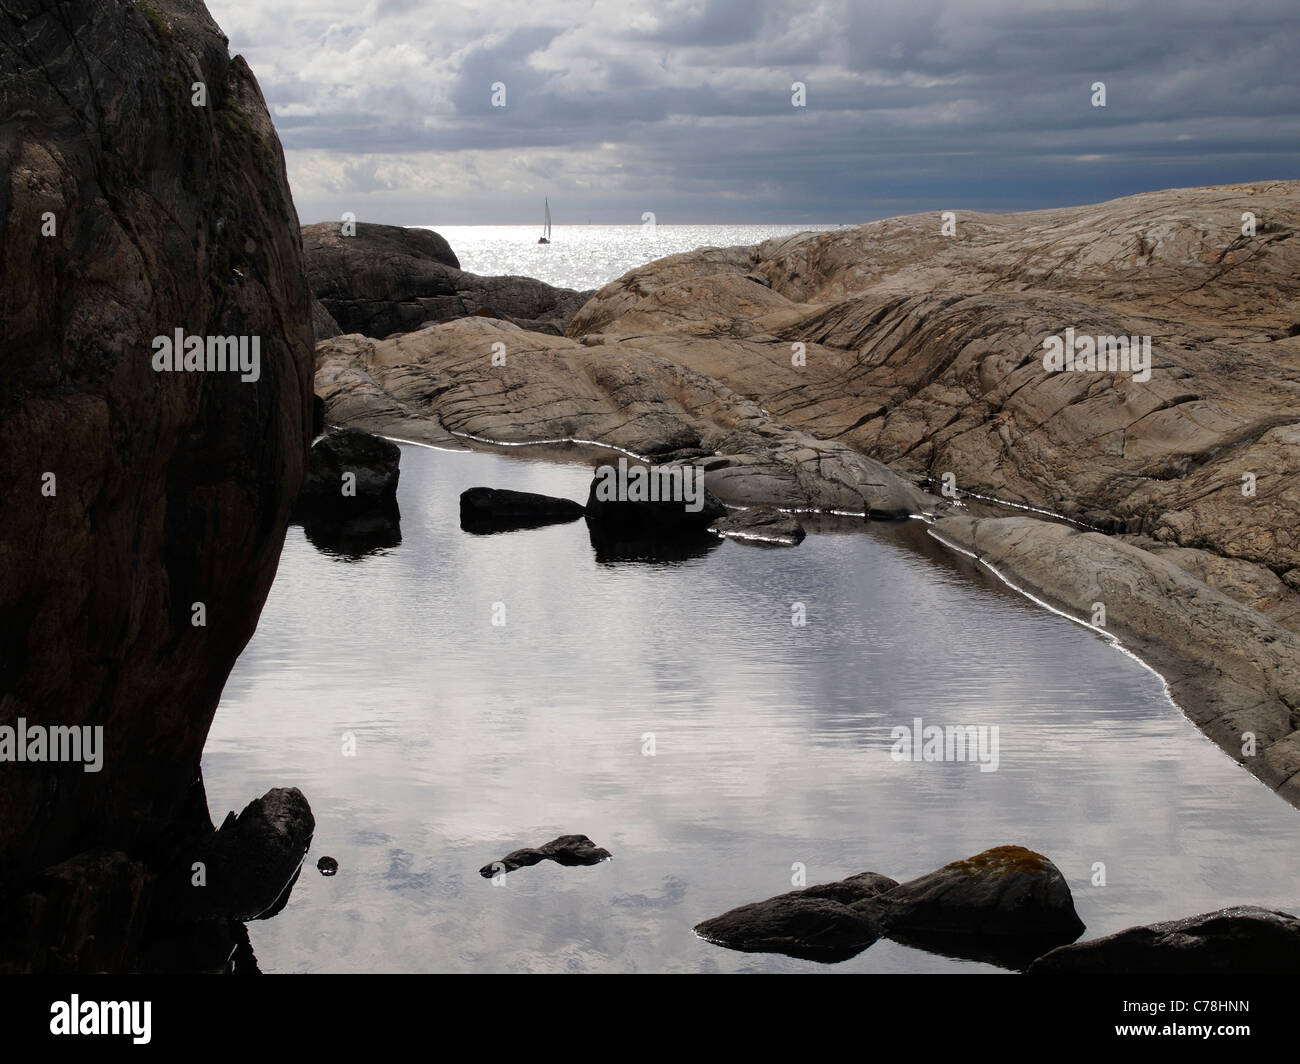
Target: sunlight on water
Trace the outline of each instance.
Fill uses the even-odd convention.
[[[842,228],[830,225],[657,225],[653,229],[640,225],[568,225],[553,227],[552,244],[539,246],[540,226],[428,226],[448,240],[464,270],[481,275],[520,275],[537,278],[553,285],[583,290],[601,287],[631,269],[655,259],[708,246],[723,247],[755,244],[767,239],[802,232]]]

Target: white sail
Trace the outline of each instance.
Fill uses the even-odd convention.
[[[551,239],[551,215],[549,209],[549,202],[547,198],[545,201],[545,235],[548,241]]]

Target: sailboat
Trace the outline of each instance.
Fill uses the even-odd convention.
[[[545,201],[545,220],[544,225],[545,231],[545,235],[538,239],[538,244],[547,244],[551,243],[551,217],[549,209],[549,202],[547,198]]]

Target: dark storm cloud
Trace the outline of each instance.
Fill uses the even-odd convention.
[[[623,221],[638,202],[656,201],[661,220],[842,220],[944,206],[999,209],[1079,202],[1172,185],[1300,176],[1300,64],[1295,63],[1300,7],[1288,2],[1080,4],[1002,0],[889,0],[885,2],[742,0],[505,1],[475,7],[382,0],[360,10],[347,3],[291,0],[268,13],[248,0],[214,0],[213,11],[257,72],[285,146],[300,211],[311,219],[350,209],[377,220],[414,221],[409,213],[435,200],[445,221],[516,221],[511,206],[543,194],[581,204],[584,217]],[[807,84],[807,108],[791,107],[793,81]],[[1094,81],[1106,82],[1107,107],[1090,106]],[[506,85],[507,107],[492,107],[492,85]]]

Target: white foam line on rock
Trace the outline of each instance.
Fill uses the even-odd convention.
[[[1164,696],[1175,709],[1186,718],[1186,715],[1173,697],[1167,680],[1161,672],[1124,645],[1114,633],[1083,620],[1055,606],[1016,584],[986,560],[973,551],[964,548],[940,535],[932,528],[927,528],[927,534],[948,548],[973,559],[985,568],[1012,590],[1045,609],[1087,629],[1101,636],[1115,648],[1160,679]],[[1203,731],[1198,727],[1198,732],[1204,736]]]
[[[652,461],[649,457],[612,444],[599,441],[564,437],[560,438],[519,441],[502,441],[453,430],[448,428],[447,432],[454,436],[494,446],[507,447],[519,447],[570,444],[592,446],[619,452],[641,461]]]
[[[961,491],[962,495],[998,505],[1044,515],[1093,531],[1101,531],[1098,527],[1053,511],[1024,504],[1014,502],[990,495],[983,495],[975,492]]]
[[[774,536],[768,536],[738,531],[718,531],[710,529],[716,535],[723,538],[740,539],[782,545],[796,545],[796,541],[792,537]]]
[[[392,442],[424,447],[445,453],[460,454],[466,454],[466,450],[441,446],[430,442],[403,438],[380,433],[379,436]]]

